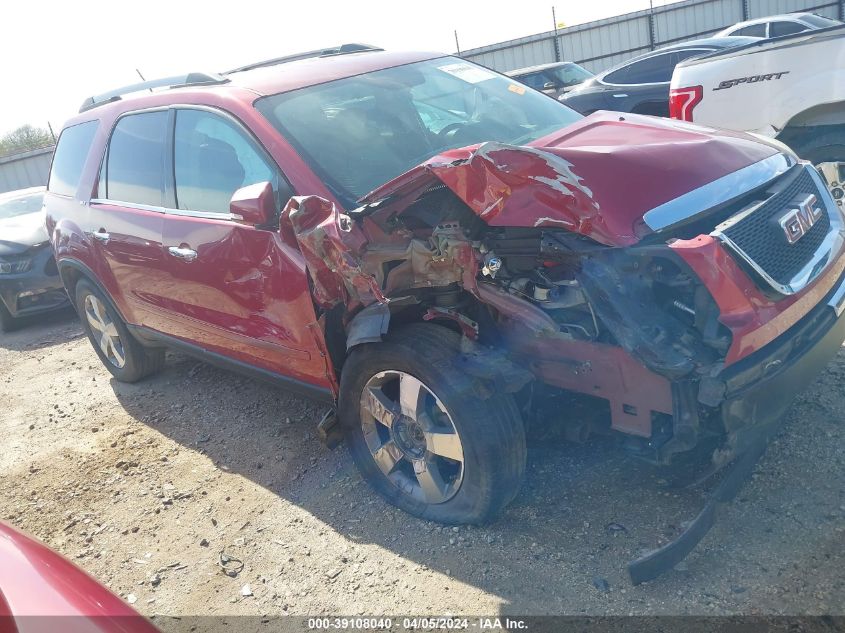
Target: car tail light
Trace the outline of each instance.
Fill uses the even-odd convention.
[[[693,86],[693,87],[674,89],[670,90],[669,103],[669,109],[671,118],[687,121],[693,121],[693,110],[698,103],[700,103],[703,97],[703,90],[702,86]]]

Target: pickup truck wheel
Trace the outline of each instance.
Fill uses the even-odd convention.
[[[825,162],[813,162],[814,165],[824,179],[833,198],[841,210],[845,204],[845,161],[829,161]],[[845,158],[845,147],[843,147],[840,156]]]
[[[807,134],[791,144],[796,153],[813,164],[826,182],[833,198],[841,209],[845,203],[845,131],[841,127],[825,126],[809,129],[814,130],[812,134]]]
[[[84,280],[77,283],[75,296],[77,309],[83,326],[97,354],[105,366],[119,382],[133,383],[163,368],[165,355],[163,349],[148,349],[142,346],[130,333],[108,299],[90,283]]]
[[[478,381],[460,369],[460,335],[438,325],[413,324],[388,335],[383,343],[364,345],[352,351],[344,365],[340,384],[339,419],[353,458],[365,480],[392,504],[418,517],[448,524],[483,523],[493,519],[517,494],[524,474],[526,458],[524,426],[511,395],[480,388]]]

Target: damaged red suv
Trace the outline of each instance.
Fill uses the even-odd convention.
[[[134,382],[162,368],[166,346],[257,375],[335,405],[338,415],[320,423],[330,440],[341,430],[364,478],[389,501],[415,515],[447,523],[483,522],[495,516],[517,494],[526,464],[525,424],[564,424],[579,439],[595,431],[619,436],[630,453],[663,464],[703,446],[711,447],[715,464],[729,464],[768,435],[793,398],[820,372],[844,340],[843,219],[817,172],[775,141],[658,118],[605,112],[582,117],[554,100],[469,61],[434,54],[339,50],[297,59],[276,59],[215,76],[197,74],[134,86],[89,99],[65,128],[58,143],[46,198],[48,225],[59,269],[99,357],[118,380]],[[573,399],[586,402],[603,415],[571,415]]]

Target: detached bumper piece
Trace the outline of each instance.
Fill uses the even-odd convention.
[[[768,442],[762,441],[737,458],[730,467],[704,507],[696,517],[674,541],[635,560],[627,565],[631,581],[635,585],[652,580],[675,566],[690,553],[714,525],[720,506],[734,499],[745,483],[750,477],[756,464],[765,451]]]
[[[671,569],[692,551],[714,524],[721,505],[732,500],[750,476],[756,463],[764,453],[769,439],[777,430],[794,397],[812,383],[841,348],[845,333],[845,275],[837,285],[813,311],[775,341],[723,372],[720,378],[725,382],[726,396],[721,408],[721,416],[728,434],[728,447],[737,455],[699,514],[674,541],[630,563],[628,569],[632,582],[637,584],[651,580]]]

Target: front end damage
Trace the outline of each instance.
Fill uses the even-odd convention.
[[[634,582],[646,581],[678,562],[706,533],[719,505],[750,469],[791,400],[823,367],[845,338],[845,322],[842,318],[842,222],[836,207],[803,165],[780,155],[779,169],[724,197],[708,208],[689,208],[682,221],[650,226],[644,212],[622,223],[563,152],[489,144],[436,157],[364,198],[360,207],[346,214],[318,197],[294,198],[283,213],[282,231],[305,257],[335,374],[341,371],[346,352],[361,343],[374,342],[396,324],[429,320],[462,333],[473,370],[493,387],[516,393],[528,423],[548,423],[561,398],[582,397],[607,414],[584,419],[556,419],[573,439],[583,440],[592,432],[616,435],[628,452],[653,463],[666,464],[703,446],[712,452],[713,470],[735,464],[711,502],[678,542],[631,565]],[[782,190],[796,184],[814,189],[827,217],[826,235],[797,267],[814,269],[792,293],[772,286],[735,241],[723,239],[726,228],[775,204],[790,204]]]

